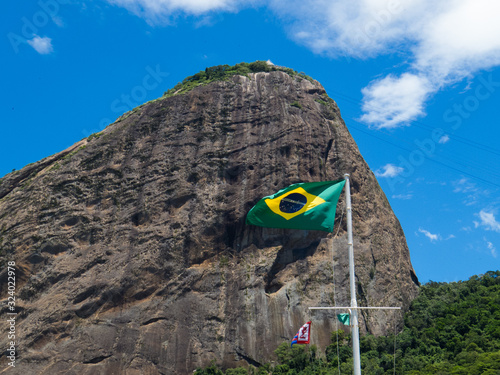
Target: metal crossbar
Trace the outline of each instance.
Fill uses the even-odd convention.
[[[402,308],[400,307],[354,307],[350,306],[348,307],[309,307],[309,310],[318,310],[322,309],[331,310],[350,309],[373,309],[380,310],[384,309],[389,310],[399,310]]]

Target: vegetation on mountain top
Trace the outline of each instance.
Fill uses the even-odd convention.
[[[404,330],[395,337],[376,337],[369,335],[360,338],[362,373],[373,375],[394,374],[394,365],[397,374],[420,375],[500,375],[500,271],[491,271],[481,276],[473,276],[467,281],[448,283],[430,282],[420,287],[420,293],[405,316]],[[340,330],[332,333],[332,344],[328,346],[324,356],[318,356],[317,348],[295,345],[292,349],[289,342],[281,344],[276,350],[277,363],[264,365],[258,368],[220,370],[213,362],[208,368],[196,370],[196,375],[270,374],[305,375],[319,374],[326,375],[339,374],[352,374],[352,361],[351,338]],[[337,353],[337,336],[339,341],[339,345]]]
[[[249,73],[267,72],[276,71],[282,71],[294,77],[297,76],[310,81],[314,81],[312,78],[301,72],[297,72],[292,69],[270,64],[264,61],[254,61],[256,62],[248,63],[243,62],[233,66],[227,65],[220,65],[206,68],[206,69],[186,78],[175,86],[164,93],[164,97],[168,97],[179,94],[185,93],[198,86],[205,85],[212,82],[226,80],[235,75],[248,76]]]

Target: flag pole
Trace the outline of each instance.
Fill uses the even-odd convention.
[[[355,281],[354,262],[353,244],[352,225],[352,216],[349,174],[343,174],[346,181],[345,187],[346,191],[347,230],[348,240],[349,266],[350,280],[351,307],[353,307],[351,316],[353,351],[353,355],[354,375],[361,375],[360,355],[359,336],[358,313],[356,297]]]

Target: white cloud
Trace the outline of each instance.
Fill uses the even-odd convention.
[[[45,37],[41,37],[37,35],[35,35],[32,39],[27,41],[29,45],[35,49],[39,54],[48,54],[54,51],[53,50],[52,42],[51,38]]]
[[[491,212],[486,212],[484,209],[480,211],[478,215],[481,221],[481,223],[474,222],[475,226],[476,224],[477,223],[476,227],[480,225],[486,227],[487,230],[491,230],[500,233],[500,224],[496,219],[493,213]]]
[[[447,85],[472,76],[480,70],[500,65],[500,23],[497,19],[500,12],[500,2],[492,0],[352,0],[348,2],[339,0],[315,0],[311,1],[287,0],[273,0],[272,7],[281,15],[285,15],[291,22],[291,35],[298,41],[316,52],[336,56],[348,56],[358,58],[368,58],[383,54],[397,54],[408,60],[407,71],[398,76],[389,75],[372,83],[364,90],[363,121],[379,128],[402,126],[425,115],[424,107],[428,98]],[[394,105],[387,108],[379,104],[392,103],[394,98],[408,106]],[[398,94],[389,88],[406,88]]]
[[[450,139],[451,138],[447,135],[442,136],[439,140],[438,143],[443,144],[447,143]]]
[[[393,164],[386,164],[386,165],[382,167],[378,170],[374,172],[377,177],[383,177],[381,178],[391,177],[395,177],[402,173],[405,170],[401,167],[396,166]]]
[[[361,119],[369,125],[379,128],[392,128],[408,124],[425,115],[425,105],[428,99],[438,91],[448,85],[473,76],[479,71],[500,65],[500,23],[497,18],[500,13],[500,2],[495,0],[301,0],[106,0],[112,4],[121,6],[153,23],[166,21],[171,14],[181,12],[197,16],[214,11],[236,11],[245,7],[267,5],[285,23],[292,38],[317,53],[338,57],[369,58],[384,54],[396,54],[406,61],[405,71],[397,75],[391,74],[373,81],[363,91],[363,115]]]
[[[152,23],[162,23],[166,21],[171,14],[178,12],[183,12],[194,15],[201,15],[213,11],[233,11],[237,9],[237,5],[244,1],[230,0],[108,0],[109,3],[123,7],[135,14],[146,19]]]
[[[438,7],[434,13],[424,12],[416,15],[416,23],[421,25],[420,34],[414,34],[410,27],[409,31],[405,36],[416,44],[411,48],[413,55],[409,70],[420,79],[429,83],[423,88],[427,91],[421,95],[405,113],[412,116],[403,118],[399,123],[391,119],[400,117],[400,112],[396,110],[393,116],[387,116],[389,121],[379,123],[378,127],[392,127],[404,125],[409,121],[417,119],[423,115],[421,109],[428,98],[440,89],[445,86],[471,76],[480,70],[492,67],[500,64],[500,24],[494,16],[500,14],[500,2],[493,0],[460,0],[450,1],[442,0],[437,3]],[[364,98],[366,103],[383,101],[384,97]],[[363,119],[368,123],[371,118],[370,110]],[[403,92],[402,95],[407,95],[409,102],[413,94]]]
[[[477,192],[478,190],[475,184],[470,182],[467,178],[464,177],[459,180],[451,182],[454,187],[454,188],[453,192],[458,193],[464,193]]]
[[[312,0],[308,1],[296,0],[271,0],[270,5],[275,12],[291,21],[290,29],[292,37],[318,53],[325,53],[332,56],[340,56],[344,55],[362,58],[370,57],[398,46],[408,32],[408,27],[413,19],[419,20],[422,6],[418,0],[395,1],[379,0],[352,0],[348,2],[340,0]],[[413,32],[418,32],[415,24]]]
[[[450,6],[445,8],[432,19],[422,31],[422,36],[416,51],[416,67],[422,71],[429,69],[432,76],[439,81],[446,79],[453,81],[463,79],[472,71],[496,65],[500,62],[500,24],[497,16],[500,12],[500,3],[495,0],[456,0],[448,2]]]
[[[429,238],[431,242],[438,241],[436,240],[440,239],[440,235],[438,234],[433,234],[426,230],[421,228],[418,229],[419,232],[424,234],[427,238]]]
[[[54,16],[53,15],[52,20],[56,25],[60,27],[64,27],[65,25],[64,21],[59,17],[58,16]]]
[[[493,244],[493,243],[490,242],[485,240],[487,244],[487,247],[490,251],[492,256],[495,258],[497,257],[497,253],[496,248]]]
[[[465,194],[465,198],[464,198],[463,202],[466,206],[470,206],[480,203],[481,198],[488,197],[491,193],[487,190],[483,190],[477,187],[477,185],[466,178],[462,178],[456,181],[452,181],[452,186],[454,187],[453,192],[456,193],[460,193]]]
[[[364,98],[362,109],[365,113],[361,116],[360,120],[368,124],[377,128],[392,128],[407,124],[416,117],[424,115],[423,104],[430,90],[429,83],[425,77],[420,77],[413,74],[405,73],[399,78],[391,75],[379,80],[374,81],[367,87],[362,90]]]
[[[395,199],[408,200],[412,198],[413,196],[413,194],[401,194],[397,195],[392,195],[392,198]]]

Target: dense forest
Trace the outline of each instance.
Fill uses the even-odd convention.
[[[448,375],[500,375],[500,271],[490,271],[483,275],[472,277],[466,281],[447,283],[430,282],[420,287],[419,296],[415,299],[406,315],[404,328],[397,336],[379,337],[368,335],[360,338],[362,373],[371,375],[394,374],[425,375],[431,374]],[[328,346],[325,353],[318,353],[317,347],[295,345],[292,349],[289,342],[284,342],[275,350],[276,360],[273,364],[267,364],[260,367],[241,368],[221,370],[214,362],[208,367],[196,370],[195,375],[246,375],[255,374],[306,375],[319,374],[323,375],[352,374],[352,361],[351,338],[342,331],[332,332],[332,344]]]

